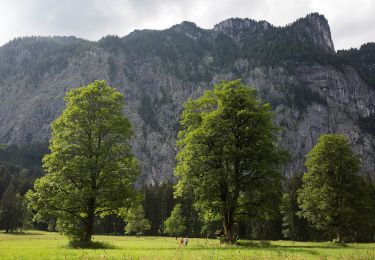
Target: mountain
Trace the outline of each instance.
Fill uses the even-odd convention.
[[[165,30],[137,30],[124,37],[108,36],[96,42],[72,37],[28,37],[15,39],[0,48],[0,143],[17,144],[47,141],[50,136],[50,124],[64,109],[63,98],[67,90],[87,84],[96,79],[103,79],[126,95],[126,113],[133,123],[134,137],[132,143],[133,150],[142,165],[142,180],[149,182],[159,182],[171,178],[175,161],[175,144],[182,104],[188,97],[197,97],[222,79],[242,79],[243,83],[257,88],[260,97],[266,102],[270,102],[276,114],[275,121],[282,127],[280,144],[291,152],[291,162],[285,167],[285,174],[291,175],[302,171],[304,157],[314,144],[321,133],[343,133],[348,136],[355,150],[363,160],[363,169],[372,174],[375,170],[375,43],[369,43],[358,49],[335,51],[328,23],[324,16],[313,13],[283,27],[277,27],[267,22],[235,18],[222,21],[209,30],[203,29],[190,22],[183,22]]]

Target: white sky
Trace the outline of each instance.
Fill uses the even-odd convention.
[[[114,34],[124,36],[136,29],[164,29],[185,20],[193,22],[203,28],[212,28],[217,23],[225,19],[233,17],[250,18],[258,20],[265,20],[275,25],[281,26],[291,22],[312,12],[318,12],[324,15],[328,20],[336,50],[353,47],[357,47],[366,42],[375,41],[375,0],[215,0],[161,0],[157,1],[147,0],[0,0],[0,46],[16,37],[35,35],[47,36],[48,35],[75,36],[92,40],[96,40],[108,34]]]

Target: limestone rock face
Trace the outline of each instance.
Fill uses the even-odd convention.
[[[335,52],[334,45],[331,36],[330,28],[327,21],[324,16],[320,15],[316,13],[312,13],[304,18],[297,20],[293,25],[294,29],[299,32],[301,39],[305,37],[310,37],[316,45],[328,52],[333,53]]]
[[[249,34],[254,33],[258,30],[266,30],[270,27],[273,27],[268,22],[264,21],[258,22],[254,20],[249,19],[231,18],[226,20],[225,20],[215,25],[213,30],[218,32],[222,32],[234,37],[240,34],[245,33]]]
[[[280,144],[291,153],[291,161],[285,168],[285,174],[290,175],[303,171],[304,156],[312,147],[321,133],[342,133],[348,136],[355,150],[362,158],[364,171],[375,173],[375,124],[370,120],[375,119],[375,88],[371,80],[371,73],[365,73],[367,68],[374,68],[375,60],[367,60],[358,66],[353,57],[359,57],[360,51],[348,54],[344,52],[337,54],[334,49],[327,20],[322,15],[312,14],[284,27],[275,27],[265,21],[259,22],[248,19],[231,19],[221,22],[211,30],[202,29],[187,21],[163,31],[146,30],[136,31],[123,38],[108,36],[96,42],[92,42],[72,37],[37,37],[16,39],[0,48],[0,143],[24,143],[49,140],[50,134],[50,123],[60,115],[65,106],[63,98],[67,90],[88,84],[96,79],[104,79],[126,96],[126,108],[124,112],[133,123],[133,150],[142,168],[141,180],[149,183],[160,182],[172,178],[176,151],[175,145],[179,126],[178,122],[183,103],[190,97],[196,98],[220,80],[241,78],[244,84],[255,87],[264,102],[270,102],[275,112],[275,122],[281,126]],[[375,57],[375,48],[369,49],[368,53]]]

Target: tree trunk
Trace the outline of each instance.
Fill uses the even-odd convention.
[[[225,241],[226,243],[233,244],[236,242],[234,238],[234,217],[232,211],[230,210],[226,215],[225,213],[223,225],[224,229]]]
[[[95,209],[95,198],[91,198],[89,199],[88,208],[88,215],[86,219],[85,220],[85,228],[84,232],[85,232],[83,239],[84,242],[91,242],[92,234],[93,236],[94,227],[94,223],[95,217],[94,213]]]
[[[84,242],[91,242],[91,238],[93,234],[94,218],[90,216],[86,219],[85,227],[85,231],[84,229],[85,233],[83,239]]]
[[[340,231],[337,231],[336,236],[336,240],[338,243],[342,243],[342,236]]]
[[[229,223],[224,223],[224,227],[225,241],[227,243],[232,244],[234,243],[233,238],[233,229],[231,224]]]

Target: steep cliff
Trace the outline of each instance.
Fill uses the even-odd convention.
[[[291,152],[291,162],[286,168],[286,175],[302,171],[304,156],[311,148],[320,134],[336,132],[348,135],[357,153],[362,156],[365,171],[375,173],[375,85],[373,80],[374,62],[375,50],[370,43],[365,49],[335,52],[327,20],[319,14],[311,14],[284,27],[276,27],[266,22],[235,18],[223,21],[210,30],[201,29],[191,22],[184,22],[162,31],[148,30],[136,31],[122,38],[107,35],[96,43],[72,37],[36,37],[16,39],[0,48],[0,143],[26,143],[48,140],[50,133],[50,122],[58,116],[64,108],[63,96],[68,89],[84,85],[96,79],[105,79],[125,95],[127,104],[125,113],[130,117],[134,127],[133,149],[142,167],[142,179],[148,182],[162,181],[171,177],[175,161],[175,144],[181,105],[188,97],[196,97],[220,80],[241,78],[245,84],[256,87],[261,98],[271,103],[276,113],[275,121],[282,126],[280,143]]]

